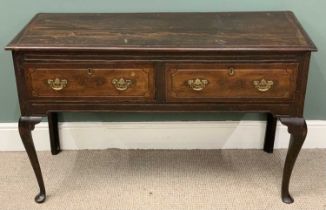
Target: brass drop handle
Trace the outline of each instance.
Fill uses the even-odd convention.
[[[187,81],[187,83],[192,90],[197,91],[201,91],[207,86],[209,82],[207,81],[209,80],[203,79],[195,78],[197,79],[192,79]]]
[[[48,81],[47,81],[49,85],[52,89],[56,91],[60,91],[61,90],[67,86],[68,81],[64,79],[54,78],[56,79],[48,79]]]
[[[112,83],[117,90],[122,91],[126,91],[132,84],[132,80],[130,80],[122,78],[118,79],[114,78],[112,81]]]
[[[274,81],[270,80],[266,81],[268,80],[263,79],[259,81],[260,80],[257,80],[253,81],[253,86],[254,84],[255,88],[261,92],[265,92],[270,90],[274,84]]]

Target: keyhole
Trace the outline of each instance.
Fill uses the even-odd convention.
[[[230,67],[229,70],[229,75],[232,76],[235,74],[235,69],[232,67]]]
[[[90,77],[93,73],[91,68],[88,68],[88,74]]]

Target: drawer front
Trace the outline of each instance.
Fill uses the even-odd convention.
[[[95,65],[80,66],[74,65],[59,65],[40,64],[36,65],[31,65],[27,66],[27,73],[26,77],[27,85],[31,97],[61,97],[68,98],[93,97],[110,97],[110,100],[115,99],[119,100],[123,99],[132,100],[150,100],[154,99],[154,79],[153,66],[149,64],[141,64],[121,65],[117,64]]]
[[[271,101],[277,99],[281,101],[289,101],[294,99],[296,84],[296,77],[298,70],[298,64],[211,64],[168,64],[166,67],[166,89],[167,101],[172,102],[207,102],[230,101],[234,101],[255,99],[255,101]]]

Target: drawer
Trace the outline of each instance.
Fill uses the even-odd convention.
[[[234,101],[255,99],[255,101],[271,101],[277,99],[281,101],[289,101],[294,99],[296,84],[296,77],[298,70],[298,64],[258,64],[170,64],[166,65],[166,89],[167,101],[174,102],[207,102],[230,101]]]
[[[39,97],[64,97],[64,99],[78,97],[110,97],[110,100],[154,100],[154,79],[153,66],[149,64],[118,64],[92,65],[88,64],[83,65],[43,64],[29,64],[25,67],[27,70],[26,79],[28,92],[32,98]]]

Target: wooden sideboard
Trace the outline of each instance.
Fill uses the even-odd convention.
[[[307,134],[307,128],[303,115],[304,103],[310,58],[311,52],[317,49],[295,17],[293,12],[274,12],[186,13],[84,14],[37,14],[31,21],[13,40],[5,49],[12,51],[21,113],[19,121],[19,131],[36,176],[40,190],[35,199],[38,203],[45,201],[46,194],[41,171],[31,133],[37,123],[47,116],[49,123],[52,155],[60,152],[57,113],[70,111],[141,112],[187,112],[198,111],[213,112],[217,111],[230,112],[258,112],[267,114],[267,125],[264,150],[269,153],[273,151],[276,123],[278,118],[288,129],[291,139],[284,167],[281,196],[284,203],[292,203],[293,199],[289,192],[289,182],[294,164]]]

